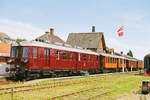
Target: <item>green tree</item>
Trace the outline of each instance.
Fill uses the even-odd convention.
[[[14,41],[16,41],[17,44],[18,42],[18,44],[23,41],[26,41],[26,39],[22,39],[18,38]]]
[[[133,57],[133,54],[131,50],[129,50],[129,52],[127,54],[128,56]]]

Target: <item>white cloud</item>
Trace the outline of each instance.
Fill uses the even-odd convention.
[[[118,39],[112,38],[106,38],[107,45],[109,48],[113,48],[116,50],[114,51],[120,53],[122,51],[125,53],[123,54],[127,54],[128,51],[131,50],[133,54],[134,57],[142,60],[146,54],[148,54],[150,50],[150,48],[146,48],[148,47],[145,45],[141,45],[143,46],[136,44],[128,44],[123,42]]]
[[[44,33],[44,30],[40,29],[42,28],[35,27],[30,24],[27,24],[22,22],[6,19],[0,19],[0,32],[2,32],[7,33],[10,37],[15,39],[17,38],[21,38],[25,39],[24,38],[28,40],[30,40],[34,39]]]

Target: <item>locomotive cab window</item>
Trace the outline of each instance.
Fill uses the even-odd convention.
[[[11,57],[15,57],[16,55],[16,47],[12,47],[11,52]]]
[[[66,52],[63,52],[63,60],[67,59],[66,58]]]
[[[21,57],[21,46],[18,46],[17,49],[17,53],[16,57],[19,58]]]
[[[25,58],[27,58],[29,54],[29,47],[24,47],[23,49],[23,53],[22,57]]]
[[[37,58],[37,48],[33,48],[33,58]]]

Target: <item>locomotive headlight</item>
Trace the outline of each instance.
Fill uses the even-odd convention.
[[[26,59],[25,58],[24,63],[27,63],[28,61],[28,59]]]
[[[17,65],[15,66],[18,68],[21,66]]]
[[[11,63],[12,61],[10,58],[7,62],[7,63]]]

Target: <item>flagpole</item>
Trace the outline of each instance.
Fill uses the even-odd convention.
[[[122,53],[123,57],[123,70],[122,70],[124,73],[124,55]]]
[[[118,36],[121,37],[124,35],[124,25],[121,27],[120,27],[118,31],[116,32],[118,32]],[[124,58],[123,51],[121,54],[123,58],[121,59],[123,60],[122,63],[122,72],[124,72],[124,65],[125,61],[124,63]]]

